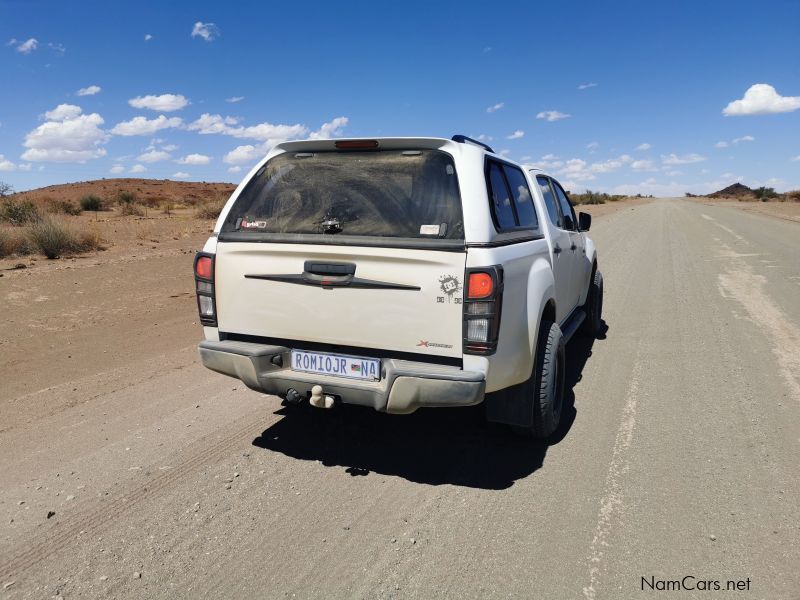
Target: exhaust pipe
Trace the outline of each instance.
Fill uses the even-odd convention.
[[[322,386],[318,385],[312,386],[311,395],[309,401],[312,406],[319,408],[329,409],[334,406],[335,400],[333,396],[323,395]]]

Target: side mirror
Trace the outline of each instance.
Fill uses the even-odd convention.
[[[578,216],[579,224],[579,229],[582,231],[586,231],[590,230],[591,224],[591,215],[587,213],[583,212],[579,212]]]

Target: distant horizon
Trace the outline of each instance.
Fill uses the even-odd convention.
[[[162,181],[180,184],[225,185],[238,186],[241,181],[219,181],[184,179],[179,180],[177,179],[154,177],[140,177],[118,176],[116,177],[102,177],[95,179],[69,181],[60,183],[54,183],[27,189],[14,189],[13,193],[18,194],[22,194],[53,187],[66,186],[80,184],[89,184],[102,181],[110,181],[129,180],[134,182],[139,181]],[[595,189],[587,188],[593,192],[634,197],[640,195],[644,197],[661,198],[675,198],[684,197],[686,193],[669,196],[661,196],[653,194],[638,193],[626,194],[614,194],[600,188]],[[707,196],[724,190],[737,184],[753,189],[740,182],[732,182],[732,183],[721,187],[705,194],[695,194],[699,197]],[[579,192],[567,189],[568,194],[582,194],[586,192],[586,189]]]
[[[588,188],[618,194],[664,197],[709,193],[736,182],[783,191],[800,189],[800,76],[798,69],[800,4],[769,0],[765,3],[711,1],[677,6],[615,1],[614,8],[587,2],[547,7],[548,27],[526,27],[527,35],[515,35],[513,26],[542,23],[543,12],[527,3],[505,5],[488,23],[483,3],[411,3],[340,7],[327,4],[223,6],[213,2],[173,3],[22,3],[0,0],[0,66],[11,84],[0,89],[0,179],[21,191],[62,183],[125,175],[174,180],[238,180],[278,142],[302,138],[422,136],[447,137],[459,132],[490,143],[498,153],[522,164],[544,167],[576,194]],[[720,43],[709,27],[737,41],[735,45]]]

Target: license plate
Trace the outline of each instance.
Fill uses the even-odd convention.
[[[380,380],[380,361],[374,359],[295,350],[291,350],[292,370],[296,371],[329,375],[364,380]]]

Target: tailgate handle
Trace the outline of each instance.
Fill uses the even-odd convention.
[[[356,269],[356,264],[352,263],[338,263],[314,261],[308,261],[304,262],[304,272],[313,275],[319,275],[329,277],[337,277],[354,276]]]

